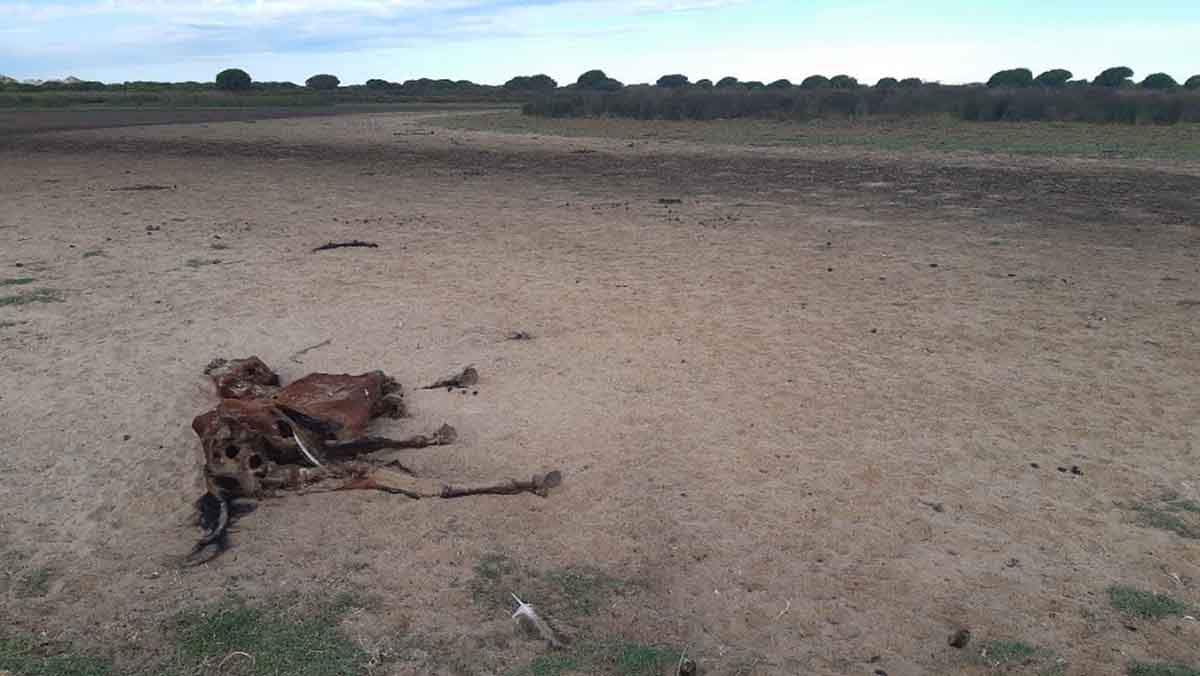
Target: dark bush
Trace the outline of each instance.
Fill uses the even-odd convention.
[[[580,75],[576,83],[577,88],[585,90],[604,91],[615,91],[622,88],[623,84],[616,80],[608,77],[602,70],[597,69],[588,71]]]
[[[544,74],[529,76],[518,76],[511,79],[503,85],[504,89],[512,91],[537,92],[544,92],[556,90],[558,85],[554,79]]]
[[[827,88],[831,86],[830,79],[821,75],[811,75],[803,80],[799,86],[803,89],[816,89]]]
[[[822,118],[908,117],[951,114],[972,122],[1045,120],[1135,124],[1148,123],[1200,122],[1200,92],[1080,87],[989,88],[931,84],[916,88],[890,90],[875,88],[837,89],[828,88],[806,89],[801,88],[746,90],[741,88],[705,89],[694,87],[672,90],[649,86],[630,87],[608,93],[575,89],[538,99],[523,108],[527,114],[561,117],[572,116],[611,116],[644,119],[687,119],[704,120],[751,117],[773,119],[808,120]]]
[[[669,74],[661,77],[656,81],[656,86],[667,88],[679,88],[688,86],[691,82],[687,76],[680,74]]]
[[[896,78],[890,77],[883,77],[875,85],[876,88],[885,90],[898,88],[899,82]]]
[[[1155,73],[1146,77],[1140,85],[1141,88],[1155,90],[1169,90],[1178,88],[1179,84],[1173,77],[1165,73]]]
[[[712,89],[714,86],[713,82],[709,79],[706,78],[696,81],[693,86],[703,89]]]
[[[1046,87],[1064,87],[1073,76],[1071,71],[1063,69],[1051,69],[1040,74],[1033,80],[1036,84]]]
[[[1200,96],[1139,89],[1088,86],[1058,89],[1042,88],[1019,90],[982,90],[970,95],[964,102],[960,114],[963,119],[974,121],[1029,121],[1044,120],[1134,124],[1144,123],[1161,124],[1200,121]]]
[[[250,75],[246,71],[239,69],[226,69],[217,74],[215,82],[218,89],[226,91],[242,91],[249,90],[252,85],[252,80]]]
[[[842,74],[840,75],[836,75],[829,80],[829,85],[836,89],[853,89],[859,86],[857,79],[847,75]]]
[[[767,89],[789,89],[793,87],[793,85],[790,80],[786,79],[780,79],[775,81],[774,81],[767,85]]]
[[[393,87],[392,83],[382,79],[368,79],[365,83],[365,88],[372,90],[383,90]]]
[[[741,86],[747,90],[756,90],[765,89],[766,85],[761,81],[755,81],[746,81],[741,83]]]
[[[340,86],[340,81],[336,76],[328,74],[317,74],[307,79],[305,83],[308,88],[320,91],[330,91],[335,90]]]
[[[898,84],[900,88],[912,89],[921,87],[924,83],[920,78],[912,77],[901,79]]]
[[[1194,75],[1189,78],[1183,85],[1185,89],[1191,90],[1195,90],[1200,89],[1200,75]]]
[[[988,80],[987,85],[990,88],[1006,87],[1009,88],[1021,88],[1033,86],[1034,78],[1032,73],[1029,69],[1023,68],[1014,68],[1016,69],[1003,70],[996,73]]]
[[[1115,88],[1130,85],[1134,71],[1127,67],[1122,66],[1107,69],[1101,73],[1093,80],[1092,84],[1096,86]]]
[[[741,84],[736,77],[728,76],[720,79],[715,86],[718,88],[730,88],[737,87]]]

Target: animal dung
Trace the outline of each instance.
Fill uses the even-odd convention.
[[[952,634],[948,642],[951,647],[958,649],[963,649],[968,645],[971,639],[971,634],[970,629],[962,628]]]

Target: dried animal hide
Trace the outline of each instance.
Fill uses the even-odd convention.
[[[211,560],[228,548],[231,523],[248,509],[241,499],[261,497],[277,490],[335,490],[372,489],[420,498],[532,492],[543,496],[562,481],[559,471],[535,475],[527,481],[508,480],[462,486],[449,485],[363,462],[348,462],[361,455],[385,449],[420,448],[454,443],[457,434],[448,424],[434,432],[398,439],[367,435],[369,421],[381,417],[400,418],[406,413],[400,384],[380,371],[357,375],[311,374],[281,388],[279,376],[257,357],[233,360],[215,360],[204,371],[214,382],[221,400],[217,407],[196,417],[191,425],[201,441],[205,460],[206,494],[196,503],[203,535],[190,556],[193,563]]]

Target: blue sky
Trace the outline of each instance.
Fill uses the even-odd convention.
[[[115,82],[130,80],[210,80],[222,67],[244,67],[257,79],[302,81],[316,72],[332,72],[350,84],[374,77],[396,80],[435,76],[498,84],[517,74],[547,73],[565,84],[592,67],[628,83],[652,81],[664,73],[682,72],[692,77],[799,80],[812,73],[848,73],[871,82],[884,75],[954,82],[984,81],[996,69],[1023,66],[1036,70],[1062,66],[1088,78],[1109,65],[1130,65],[1140,76],[1163,70],[1181,80],[1200,71],[1200,0],[1129,2],[1062,0],[973,2],[880,0],[857,2],[787,0],[30,0],[0,0],[0,73],[19,78],[77,77]]]

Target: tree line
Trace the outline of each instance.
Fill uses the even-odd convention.
[[[924,82],[917,78],[884,78],[867,87],[850,75],[811,75],[797,85],[786,79],[766,83],[726,77],[714,82],[705,78],[694,82],[681,73],[661,76],[654,84],[624,85],[598,70],[585,71],[573,85],[543,92],[524,105],[525,114],[556,117],[611,116],[642,119],[707,120],[745,117],[800,120],[828,118],[908,117],[926,115],[951,115],[967,121],[1078,121],[1126,124],[1200,122],[1200,76],[1192,76],[1181,85],[1166,73],[1154,73],[1135,83],[1132,69],[1122,66],[1105,69],[1090,81],[1076,78],[1068,69],[1050,69],[1035,77],[1028,68],[1000,70],[985,83],[958,86]]]
[[[93,81],[47,82],[37,86],[14,81],[0,82],[0,87],[15,91],[34,90],[97,91],[112,88],[147,91],[173,89],[196,90],[211,88],[233,92],[257,90],[294,90],[333,91],[343,86],[336,75],[323,73],[308,77],[303,86],[290,82],[255,82],[248,72],[239,68],[229,68],[218,73],[213,82],[130,82],[114,85]],[[1200,89],[1200,75],[1192,75],[1181,84],[1167,73],[1152,73],[1135,84],[1133,70],[1123,65],[1106,69],[1091,80],[1077,79],[1071,71],[1059,68],[1047,70],[1035,76],[1029,68],[1012,68],[996,72],[986,82],[987,88],[1057,88],[1091,86],[1114,88],[1136,88],[1159,91]],[[582,73],[575,82],[560,88],[557,81],[545,74],[512,77],[499,88],[463,80],[421,78],[398,82],[375,78],[367,80],[363,88],[379,92],[424,94],[462,90],[501,90],[521,93],[549,93],[561,89],[611,92],[626,88],[625,84],[607,75],[603,70],[593,69]],[[734,90],[840,89],[847,90],[866,86],[853,76],[842,74],[827,77],[819,74],[810,75],[796,84],[785,78],[767,83],[755,80],[742,81],[730,75],[715,81],[705,78],[693,82],[688,76],[676,73],[659,77],[653,86],[668,89],[684,88]],[[903,78],[883,77],[872,86],[878,89],[915,89],[929,84],[916,77]]]

